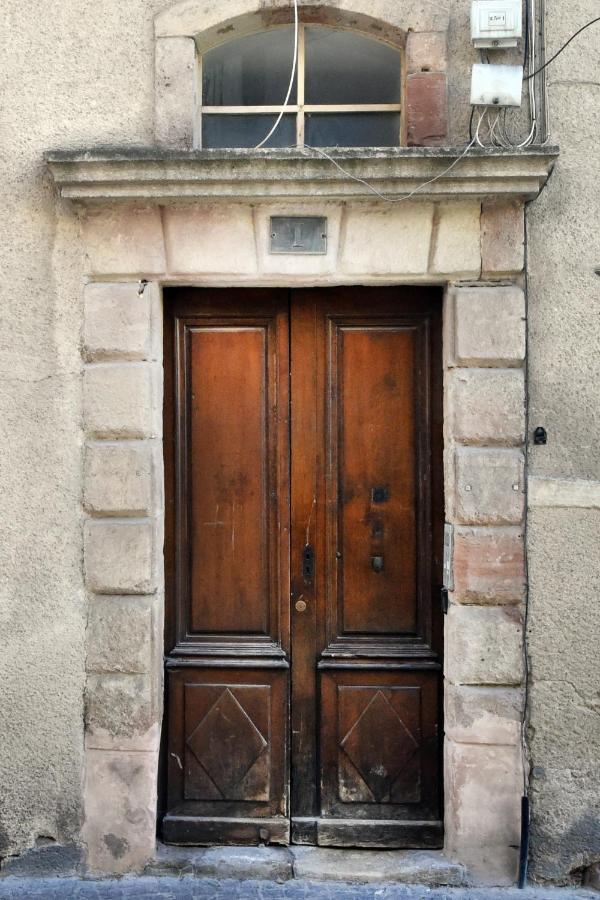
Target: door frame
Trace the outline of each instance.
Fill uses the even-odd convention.
[[[296,417],[289,422],[286,415],[283,425],[290,433],[279,437],[280,444],[289,448],[292,480],[283,488],[283,502],[291,503],[295,485],[304,484],[305,479],[294,475],[299,461],[294,462],[294,434],[315,434],[316,444],[309,444],[308,457],[314,457],[313,477],[317,478],[319,447],[324,435],[316,424],[325,415],[327,386],[323,381],[318,413],[310,400],[298,405],[298,393],[304,390],[303,376],[292,368],[295,321],[303,342],[310,341],[313,300],[315,308],[329,309],[334,323],[340,316],[349,321],[383,321],[397,315],[404,325],[420,323],[418,346],[422,354],[415,363],[415,376],[418,372],[415,400],[416,460],[419,473],[427,472],[425,498],[418,491],[415,499],[417,514],[415,527],[418,545],[428,547],[424,562],[419,563],[420,598],[418,606],[423,632],[420,640],[405,638],[399,646],[391,647],[377,640],[368,652],[362,644],[355,649],[359,657],[365,656],[364,666],[354,672],[356,676],[367,665],[368,673],[389,669],[390,680],[398,687],[412,669],[417,683],[426,680],[420,687],[431,701],[437,695],[435,792],[440,812],[437,819],[421,823],[409,806],[406,817],[393,826],[368,819],[360,828],[349,828],[348,819],[325,818],[294,809],[293,773],[294,769],[294,712],[287,720],[285,743],[289,748],[285,755],[286,764],[287,832],[278,818],[253,819],[240,819],[233,829],[223,819],[223,828],[235,831],[236,840],[257,843],[260,834],[269,834],[270,843],[321,843],[334,845],[349,840],[338,836],[348,834],[361,845],[396,846],[401,839],[404,847],[440,847],[443,840],[443,825],[439,820],[443,806],[442,742],[439,737],[443,732],[443,688],[440,676],[435,687],[429,682],[435,671],[441,674],[443,662],[443,620],[436,605],[442,575],[443,503],[442,405],[443,399],[441,355],[443,292],[439,287],[378,286],[374,287],[348,286],[337,290],[329,286],[310,288],[225,289],[193,288],[187,287],[170,288],[164,304],[164,408],[165,458],[165,570],[166,580],[164,722],[160,759],[159,821],[166,815],[169,842],[191,841],[196,821],[172,812],[174,801],[169,801],[168,780],[177,781],[178,769],[169,759],[169,749],[175,749],[182,759],[183,751],[169,742],[169,730],[183,714],[183,692],[188,690],[185,673],[192,666],[213,670],[208,681],[218,680],[218,666],[228,671],[226,682],[241,665],[231,659],[232,668],[226,665],[233,648],[214,640],[192,643],[180,631],[178,598],[187,597],[188,590],[181,580],[187,569],[180,544],[185,545],[187,530],[186,469],[181,467],[180,454],[185,452],[186,437],[182,427],[181,416],[186,421],[186,399],[189,388],[185,387],[187,367],[181,359],[186,352],[184,338],[178,329],[188,326],[197,318],[198,328],[207,316],[209,321],[224,322],[235,310],[235,321],[262,321],[266,308],[279,309],[286,293],[289,310],[287,321],[290,358],[277,375],[279,381],[289,373],[289,400],[291,404],[296,390]],[[297,593],[302,562],[294,535],[299,522],[312,521],[316,527],[317,515],[295,512],[292,504],[290,528],[284,526],[280,554],[286,555],[286,546],[290,553],[288,562],[282,562],[278,617],[285,632],[289,626],[290,632],[278,654],[282,659],[270,659],[267,666],[287,669],[288,703],[292,704],[296,677],[291,665],[292,633],[307,622],[293,615],[292,605]],[[320,664],[317,649],[310,649],[315,655],[314,708],[300,716],[310,720],[316,737],[324,726],[319,719],[319,685],[330,694],[332,686],[341,678],[344,682],[343,670],[348,668],[339,657],[345,650],[334,643],[325,647]],[[272,656],[275,649],[253,640],[240,645],[240,652],[247,658],[245,671],[257,678],[261,667],[260,656],[267,652]],[[198,842],[210,841],[218,832],[218,819],[207,812],[203,816],[202,832],[208,836]],[[329,503],[325,497],[318,515],[321,529],[329,518]],[[318,793],[319,770],[315,758],[312,775],[313,789]],[[325,611],[325,584],[319,578],[321,614]],[[306,415],[318,417],[314,422],[298,423],[301,407]],[[278,319],[272,318],[273,337],[279,333]],[[320,344],[327,340],[325,330],[314,338]],[[281,691],[280,678],[276,678],[270,689]],[[382,311],[372,320],[370,316],[379,303]],[[305,594],[313,588],[305,582],[301,591]],[[283,479],[283,471],[278,463],[278,482]],[[281,411],[277,417],[279,431],[282,426]],[[302,679],[314,677],[312,671],[303,674]],[[324,548],[320,546],[319,559],[324,560]],[[356,312],[362,301],[365,313]],[[294,314],[294,294],[299,294]],[[425,430],[417,426],[419,422],[426,422]],[[324,618],[320,628],[328,631]],[[173,705],[173,722],[168,703]],[[311,355],[307,348],[303,358]],[[394,663],[390,655],[399,656]],[[288,659],[283,657],[287,647]]]
[[[400,274],[402,257],[369,255],[370,273],[352,277],[340,268],[346,234],[343,217],[332,220],[330,274],[323,274],[324,261],[318,259],[318,274],[242,274],[217,276],[201,272],[194,242],[186,241],[190,275],[172,275],[164,258],[149,265],[147,283],[138,281],[145,264],[129,255],[118,263],[114,254],[96,264],[92,280],[85,288],[84,404],[85,480],[84,564],[92,608],[88,638],[89,658],[112,661],[88,672],[88,710],[111,690],[110,723],[88,716],[86,730],[85,837],[91,871],[124,872],[136,868],[155,854],[158,752],[162,719],[163,519],[162,416],[162,287],[186,284],[196,287],[289,286],[434,283],[444,287],[444,455],[446,519],[456,527],[455,581],[446,622],[445,850],[477,870],[490,873],[490,859],[498,878],[511,881],[516,868],[524,769],[520,724],[523,674],[524,524],[523,434],[501,427],[507,411],[517,420],[524,410],[525,300],[517,272],[510,283],[475,282],[459,273],[463,256],[442,224],[447,211],[480,217],[481,204],[470,201],[437,203],[436,269],[447,268],[430,275],[431,255],[419,276]],[[483,377],[522,380],[510,397],[499,392],[485,395],[485,417],[497,426],[493,436],[483,435],[461,415],[461,401],[471,382]],[[170,207],[135,209],[126,205],[95,209],[93,227],[113,231],[116,216],[127,234],[130,214],[136,235],[142,225],[154,236],[151,253],[169,219]],[[390,208],[353,206],[354,234],[360,220],[365,234],[373,227],[410,229],[417,203]],[[136,658],[112,647],[98,611],[110,601],[124,629],[139,621],[134,643],[140,649]],[[261,231],[270,214],[298,213],[288,204],[265,204],[252,227]],[[197,206],[193,203],[177,211],[177,227],[197,228]],[[127,840],[127,853],[115,858],[102,838],[110,832]],[[130,826],[127,816],[116,817],[115,808],[144,810],[143,823]],[[120,698],[121,683],[135,682],[135,717],[129,700]],[[221,216],[238,223],[241,206],[219,206]],[[309,206],[314,214],[331,214],[331,205],[314,200]],[[101,465],[100,457],[109,450],[115,454],[114,466]],[[465,254],[476,251],[468,231],[465,237]],[[114,765],[131,776],[116,782]],[[478,495],[486,501],[479,513],[473,507]],[[95,231],[89,226],[84,237],[93,242]],[[302,269],[311,272],[315,264],[308,258]],[[422,230],[423,216],[419,212],[414,227]],[[277,260],[281,272],[287,272],[287,261]],[[254,236],[257,258],[262,237]]]

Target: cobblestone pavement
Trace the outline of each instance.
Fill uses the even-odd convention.
[[[244,881],[199,879],[190,877],[176,878],[129,878],[97,881],[67,878],[39,879],[8,877],[0,880],[0,900],[96,900],[142,900],[149,897],[158,900],[598,900],[600,894],[580,889],[555,889],[541,888],[524,890],[427,888],[398,885],[363,885],[334,882],[312,882],[293,880],[280,884],[270,881]]]

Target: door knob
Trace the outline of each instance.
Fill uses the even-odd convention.
[[[384,560],[383,556],[373,556],[371,560],[372,569],[377,573],[383,572],[384,564]]]

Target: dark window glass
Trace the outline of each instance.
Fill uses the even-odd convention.
[[[205,53],[202,64],[203,106],[270,106],[283,104],[289,84],[294,51],[294,28],[279,28],[233,40]],[[290,103],[295,104],[297,99],[295,87],[290,98]]]
[[[265,138],[277,119],[277,115],[264,114],[231,115],[223,114],[204,114],[202,118],[203,148],[252,148],[256,146]],[[296,146],[296,119],[295,114],[284,116],[277,129],[265,147],[291,147]]]
[[[387,147],[399,145],[400,115],[396,113],[315,113],[306,115],[305,141],[308,146],[333,147]]]
[[[400,103],[400,52],[389,45],[351,32],[321,27],[306,27],[306,104],[367,104]]]

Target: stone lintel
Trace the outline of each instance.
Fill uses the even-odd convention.
[[[473,149],[448,172],[443,174],[463,153],[463,148],[410,148],[331,150],[332,154],[345,173],[316,151],[270,150],[162,151],[155,147],[124,150],[53,151],[45,156],[62,198],[85,202],[126,200],[131,202],[160,203],[205,199],[305,199],[309,195],[322,200],[378,200],[377,196],[356,178],[366,181],[387,197],[400,197],[439,176],[415,195],[417,199],[494,198],[530,200],[536,197],[546,181],[558,152],[556,148],[532,148],[518,152]]]

